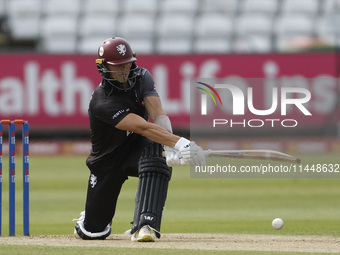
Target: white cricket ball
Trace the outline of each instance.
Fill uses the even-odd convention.
[[[272,221],[272,225],[274,229],[278,230],[282,229],[284,225],[284,221],[280,218],[276,218]]]

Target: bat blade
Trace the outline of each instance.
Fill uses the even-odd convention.
[[[300,159],[291,155],[283,153],[278,151],[270,150],[210,150],[210,149],[205,151],[206,156],[209,157],[221,157],[234,158],[255,159],[268,160],[279,161],[295,163],[299,164],[302,163]]]

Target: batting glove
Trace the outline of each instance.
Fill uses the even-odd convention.
[[[194,142],[181,137],[176,144],[174,148],[178,150],[177,154],[181,162],[182,162],[186,165],[193,165],[198,166],[196,165],[205,166],[206,164],[206,157],[204,152],[203,149]]]
[[[184,164],[182,163],[186,163],[183,160],[181,161],[178,155],[178,150],[177,150],[173,148],[168,146],[164,146],[166,160],[166,164],[169,166],[179,166]]]

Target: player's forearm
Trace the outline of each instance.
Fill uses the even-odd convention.
[[[117,124],[116,128],[136,133],[146,137],[153,141],[170,147],[174,147],[177,142],[181,137],[174,135],[163,127],[153,123],[148,122],[144,119],[136,114],[130,113]]]
[[[142,130],[141,130],[140,134],[155,142],[162,144],[167,146],[174,147],[177,142],[180,138],[179,136],[173,134],[166,130],[162,127],[152,123],[149,123],[148,127]]]

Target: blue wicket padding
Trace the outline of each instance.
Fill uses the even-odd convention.
[[[3,126],[1,122],[0,123],[0,237],[2,234],[2,153],[3,135]]]
[[[28,122],[24,122],[22,127],[23,151],[23,234],[25,235],[29,235],[29,126]]]
[[[14,237],[15,233],[15,124],[16,123],[12,122],[9,125],[9,235]]]

